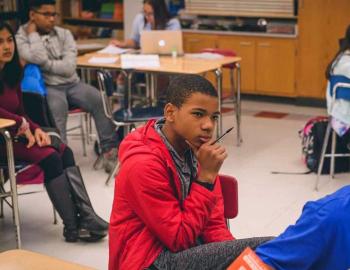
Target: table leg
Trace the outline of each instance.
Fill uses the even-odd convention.
[[[151,76],[150,79],[150,94],[151,102],[151,106],[155,106],[157,100],[156,87],[157,87],[156,84],[156,75],[155,73],[151,73],[150,76]]]
[[[8,166],[10,182],[12,197],[11,195],[12,200],[12,204],[14,221],[16,229],[17,247],[19,250],[21,247],[20,222],[19,217],[18,198],[16,180],[15,173],[15,169],[14,158],[12,142],[10,133],[6,130],[4,130],[0,129],[0,133],[4,136],[6,143],[7,154]]]
[[[219,112],[221,112],[222,100],[221,102],[222,92],[222,72],[221,68],[217,69],[216,68],[215,72],[217,83],[218,101],[218,108]],[[222,133],[222,118],[221,113],[220,113],[218,121],[217,130],[217,137],[219,137]]]
[[[236,78],[237,85],[236,94],[237,92],[236,103],[236,115],[237,133],[237,146],[241,146],[240,145],[242,141],[241,132],[241,68],[239,63],[236,64],[237,76],[237,80]]]

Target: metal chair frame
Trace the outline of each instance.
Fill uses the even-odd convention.
[[[334,179],[335,159],[337,157],[350,157],[350,153],[337,154],[335,153],[336,145],[336,134],[331,125],[332,116],[329,116],[329,119],[324,139],[321,152],[320,161],[318,167],[317,176],[314,188],[318,192],[318,188],[321,174],[325,158],[331,158],[330,165],[330,179]],[[336,101],[336,96],[338,89],[343,88],[348,88],[349,92],[350,90],[350,83],[338,82],[333,86],[332,93],[332,100],[330,108],[330,112],[331,111],[334,105],[335,99]],[[329,139],[331,133],[332,131],[331,146],[331,152],[327,154],[326,155],[326,151]]]

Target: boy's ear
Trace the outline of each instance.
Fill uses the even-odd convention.
[[[167,103],[164,108],[164,116],[166,120],[166,121],[170,122],[174,122],[174,120],[175,112],[177,111],[177,107],[171,103]]]
[[[32,10],[30,10],[29,13],[29,20],[32,21],[33,21],[35,12]]]

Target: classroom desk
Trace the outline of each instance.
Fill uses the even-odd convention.
[[[207,72],[214,72],[217,81],[218,97],[219,102],[218,107],[221,111],[222,81],[222,72],[221,67],[226,64],[238,63],[237,68],[237,104],[241,103],[239,99],[240,93],[240,68],[239,63],[242,59],[239,57],[225,57],[218,59],[200,59],[187,56],[174,58],[170,56],[160,56],[160,67],[141,67],[130,70],[123,70],[128,78],[128,84],[125,98],[128,100],[128,108],[130,105],[130,99],[129,99],[131,88],[131,77],[133,72],[141,72],[152,75],[151,76],[150,84],[151,82],[151,98],[155,98],[154,76],[156,74],[203,74]],[[87,61],[93,56],[97,56],[94,52],[90,54],[86,54],[77,58],[77,67],[82,68],[86,68],[97,69],[95,68],[107,69],[122,70],[121,64],[119,60],[113,64],[93,64]],[[240,106],[237,106],[236,110],[237,120],[237,138],[239,143],[241,139],[239,124],[240,124]],[[222,135],[222,117],[220,116],[218,121],[217,136]],[[109,55],[104,55],[98,54],[98,56],[108,56]],[[111,56],[115,58],[115,55]]]
[[[0,135],[4,137],[6,143],[7,155],[8,170],[9,174],[11,190],[9,193],[0,193],[0,198],[5,197],[12,196],[12,203],[13,213],[16,230],[17,248],[21,248],[20,224],[19,217],[18,202],[17,193],[17,189],[15,173],[15,167],[13,149],[12,141],[11,136],[7,128],[11,127],[11,126],[15,125],[15,121],[7,119],[0,118]]]
[[[109,43],[111,39],[109,38],[102,38],[96,39],[98,38],[94,39],[84,39],[78,40],[76,41],[77,47],[78,55],[87,54],[85,53],[93,52],[97,50],[100,50],[106,47]]]
[[[93,268],[88,267],[68,262],[42,254],[24,250],[11,250],[0,253],[0,269],[7,270],[93,270]]]

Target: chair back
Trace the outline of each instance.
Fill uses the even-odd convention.
[[[47,127],[56,128],[56,126],[52,115],[47,103],[46,96],[44,96],[38,93],[30,92],[23,92],[23,105],[25,112],[31,120],[38,124],[39,126],[43,127]]]
[[[224,204],[224,217],[227,219],[231,219],[235,218],[238,214],[238,183],[235,177],[231,176],[224,175],[220,175],[219,177],[221,186]]]
[[[112,105],[110,99],[112,97],[114,90],[114,85],[112,75],[107,71],[103,70],[99,70],[98,72],[97,70],[97,76],[99,88],[99,90],[102,100],[105,115],[110,119],[112,119],[112,114],[113,110],[112,109]]]
[[[347,77],[342,75],[331,75],[330,80],[329,78],[330,86],[330,94],[333,98],[333,94],[335,93],[335,99],[343,99],[350,100],[350,78]]]

